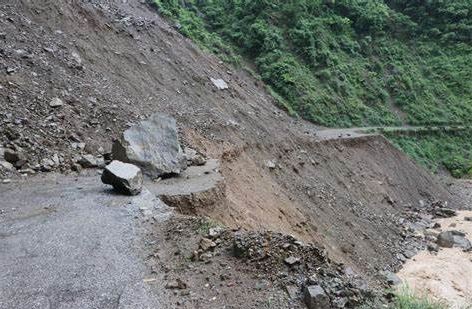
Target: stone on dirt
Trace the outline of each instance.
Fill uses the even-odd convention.
[[[49,103],[49,106],[53,108],[55,108],[60,107],[64,105],[64,103],[61,99],[56,97],[57,98],[53,98]]]
[[[115,142],[112,147],[113,159],[134,164],[140,167],[144,173],[153,178],[157,178],[164,175],[175,174],[179,174],[187,167],[186,160],[179,143],[176,122],[172,117],[158,113],[156,113],[147,120],[141,122],[125,131],[120,139]]]
[[[292,266],[296,264],[300,263],[300,258],[295,257],[293,256],[289,256],[291,257],[287,257],[284,261],[287,265]]]
[[[391,285],[398,285],[402,283],[402,280],[394,273],[390,271],[383,271],[382,274],[384,277],[387,283]]]
[[[222,79],[217,79],[211,78],[212,83],[220,90],[225,90],[229,88],[226,82]]]
[[[137,166],[130,164],[121,162],[116,160],[111,162],[108,166],[106,166],[101,178],[102,182],[106,184],[112,185],[115,190],[121,193],[129,195],[136,195],[140,193],[142,189],[143,185],[143,176],[141,170]]]
[[[466,238],[465,239],[465,234],[462,233],[457,231],[446,231],[441,233],[440,233],[437,240],[437,244],[441,247],[447,248],[458,247],[463,248],[461,249],[469,250],[472,246],[470,241]]]
[[[89,154],[82,156],[77,163],[78,163],[84,168],[93,168],[98,166],[99,165],[98,160],[92,155]]]
[[[330,301],[328,296],[320,285],[314,285],[310,286],[306,286],[304,290],[304,297],[305,303],[308,308],[309,309],[327,309],[331,308]]]

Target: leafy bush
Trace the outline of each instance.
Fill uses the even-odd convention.
[[[394,133],[384,133],[394,144],[409,155],[418,162],[434,172],[443,166],[455,177],[472,177],[472,135],[470,131],[462,132],[441,132],[426,134],[419,134],[416,136],[399,136]]]

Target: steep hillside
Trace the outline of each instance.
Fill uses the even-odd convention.
[[[236,70],[214,56],[202,52],[189,40],[177,32],[150,7],[138,1],[2,1],[0,7],[1,43],[0,74],[0,141],[3,146],[22,152],[24,157],[20,172],[24,175],[46,170],[44,162],[58,162],[52,169],[68,173],[77,168],[77,159],[84,155],[107,155],[111,142],[124,128],[156,111],[167,113],[177,118],[184,144],[190,145],[207,156],[221,161],[221,171],[226,181],[226,200],[212,208],[197,210],[198,214],[205,214],[229,226],[263,230],[268,229],[292,234],[307,242],[318,241],[338,261],[345,262],[374,281],[383,269],[396,269],[401,264],[403,252],[421,247],[409,225],[415,223],[428,224],[428,211],[439,201],[448,201],[455,207],[450,194],[437,180],[419,167],[380,136],[367,136],[325,140],[317,136],[318,128],[309,122],[295,119],[277,108],[273,98],[266,92],[264,84],[242,70]],[[221,91],[211,82],[210,78],[223,78],[230,88]]]
[[[262,78],[281,97],[280,101],[289,109],[316,123],[331,126],[358,126],[408,123],[413,124],[470,123],[472,107],[472,69],[470,65],[472,52],[472,2],[468,0],[413,2],[380,0],[322,1],[303,0],[291,1],[247,1],[243,0],[221,1],[179,1],[155,0],[156,6],[160,12],[178,20],[178,30],[227,59],[239,54],[246,60],[255,65]]]

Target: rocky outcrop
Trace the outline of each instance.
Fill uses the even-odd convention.
[[[101,178],[102,182],[106,184],[112,185],[115,190],[121,193],[129,195],[135,195],[139,194],[142,190],[143,184],[143,176],[141,170],[137,166],[130,164],[114,160],[107,166],[105,168]]]
[[[127,130],[123,133],[121,138],[114,143],[112,149],[113,159],[134,164],[140,167],[144,173],[153,178],[157,178],[164,175],[173,174],[178,174],[187,168],[186,159],[179,144],[177,128],[175,119],[163,114],[156,113],[147,120],[141,122]]]

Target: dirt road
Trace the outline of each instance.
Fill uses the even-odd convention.
[[[83,177],[77,178],[61,176],[49,177],[31,181],[0,186],[0,309],[22,308],[162,308],[164,304],[155,291],[159,291],[159,284],[153,283],[154,293],[149,291],[146,281],[146,271],[144,263],[145,247],[144,229],[142,223],[143,209],[153,212],[152,216],[162,221],[167,217],[165,206],[150,193],[146,192],[137,197],[125,197],[116,195],[99,182],[99,177]]]

